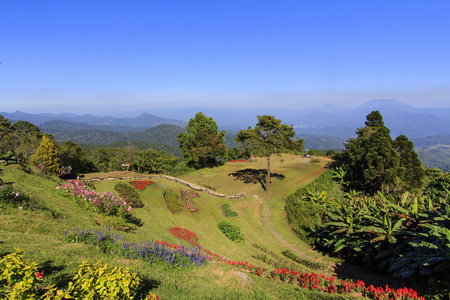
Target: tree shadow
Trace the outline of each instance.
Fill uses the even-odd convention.
[[[137,299],[142,299],[146,298],[149,292],[150,291],[157,288],[159,286],[160,282],[156,280],[152,279],[146,279],[141,278],[139,288],[138,286],[137,293]]]
[[[400,279],[394,278],[386,274],[381,274],[374,270],[368,268],[364,265],[355,264],[347,261],[336,264],[334,271],[338,277],[343,278],[350,279],[354,281],[360,280],[364,282],[367,286],[371,285],[376,286],[384,286],[388,285],[395,288],[400,288],[404,286],[405,282]]]
[[[54,284],[59,288],[65,288],[69,285],[68,284],[73,278],[72,279],[73,276],[68,274],[64,272],[61,272],[65,269],[65,265],[54,265],[52,260],[46,260],[39,269],[43,269],[44,276],[46,276],[54,274],[52,280],[53,284]]]
[[[249,168],[245,169],[242,169],[235,172],[234,173],[230,173],[229,176],[234,176],[235,180],[239,180],[247,184],[251,183],[256,184],[260,183],[262,187],[265,191],[266,190],[265,181],[266,183],[267,173],[267,169],[254,169]],[[271,179],[276,178],[280,180],[282,180],[286,177],[284,175],[276,173],[271,173]]]
[[[130,213],[128,214],[126,214],[124,218],[125,218],[126,222],[133,224],[139,227],[142,227],[144,223],[141,219],[135,216]]]

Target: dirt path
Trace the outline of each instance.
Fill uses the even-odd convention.
[[[265,198],[262,198],[257,195],[253,195],[253,198],[261,204],[261,211],[260,218],[263,225],[268,231],[276,241],[303,259],[304,259],[322,264],[324,268],[324,273],[333,274],[333,268],[334,264],[324,262],[318,258],[310,255],[307,253],[299,249],[294,245],[285,239],[277,230],[274,226],[271,220],[272,212],[269,204]]]
[[[271,220],[272,213],[271,208],[267,200],[262,198],[257,195],[252,195],[254,199],[260,203],[261,207],[260,220],[263,225],[276,241],[300,257],[310,261],[320,263],[324,268],[319,272],[331,275],[335,275],[341,278],[349,278],[355,280],[363,280],[367,285],[382,286],[386,285],[395,286],[395,279],[388,276],[375,274],[369,270],[364,266],[351,264],[347,262],[341,263],[336,263],[326,262],[303,251],[285,239],[277,230],[274,226]]]

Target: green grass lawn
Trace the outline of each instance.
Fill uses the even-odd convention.
[[[75,228],[98,229],[115,222],[114,218],[101,216],[85,210],[72,201],[61,196],[56,188],[64,182],[26,173],[16,165],[2,166],[1,178],[6,182],[11,182],[27,194],[38,199],[44,208],[34,210],[4,209],[0,215],[0,254],[13,252],[16,246],[25,250],[25,260],[38,262],[44,269],[46,282],[64,286],[68,279],[75,274],[77,266],[84,260],[95,262],[103,258],[110,266],[127,266],[144,279],[145,287],[165,299],[284,299],[288,298],[303,299],[343,299],[342,297],[316,293],[278,282],[252,276],[253,284],[245,285],[239,277],[239,269],[228,265],[212,263],[207,266],[185,270],[167,269],[160,265],[104,256],[95,246],[80,244],[68,244],[63,241],[63,232]],[[253,244],[261,246],[280,256],[285,247],[275,239],[261,222],[262,200],[266,195],[258,176],[248,170],[264,170],[267,166],[266,159],[260,158],[255,162],[227,163],[220,167],[201,170],[182,176],[183,180],[207,187],[223,194],[245,193],[245,198],[232,200],[199,192],[199,197],[193,199],[199,210],[193,213],[184,208],[180,213],[170,213],[162,195],[163,188],[171,189],[179,194],[180,189],[187,189],[186,186],[161,178],[151,180],[155,182],[139,193],[146,206],[132,210],[132,214],[143,222],[141,226],[131,225],[132,231],[122,233],[128,241],[156,240],[189,245],[185,242],[171,235],[168,228],[178,226],[196,233],[200,245],[213,253],[234,261],[247,261],[253,265],[273,269],[269,264],[255,258],[261,252]],[[307,245],[296,237],[287,224],[283,210],[286,196],[312,181],[322,171],[326,161],[314,163],[293,155],[273,156],[271,163],[273,176],[268,202],[272,212],[272,222],[278,232],[290,243],[314,257],[324,259],[320,254],[310,251]],[[241,228],[245,240],[241,243],[235,243],[227,239],[217,226],[224,219]],[[96,184],[96,191],[114,192],[115,181],[102,181]],[[226,218],[220,208],[226,202],[232,210],[238,213],[238,217]],[[305,272],[310,270],[299,265]]]

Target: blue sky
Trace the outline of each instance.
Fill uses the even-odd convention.
[[[48,112],[57,113],[68,112],[104,115],[118,112],[192,106],[218,108],[277,107],[299,109],[331,104],[355,107],[373,99],[394,99],[418,107],[450,107],[450,0],[417,1],[389,0],[205,1],[81,1],[42,1],[1,1],[0,10],[0,111],[12,112],[18,110],[31,113]]]

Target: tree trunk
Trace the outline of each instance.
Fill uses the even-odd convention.
[[[270,184],[271,179],[270,164],[270,155],[268,155],[267,158],[267,173],[266,190],[266,197],[268,200],[269,196]]]

